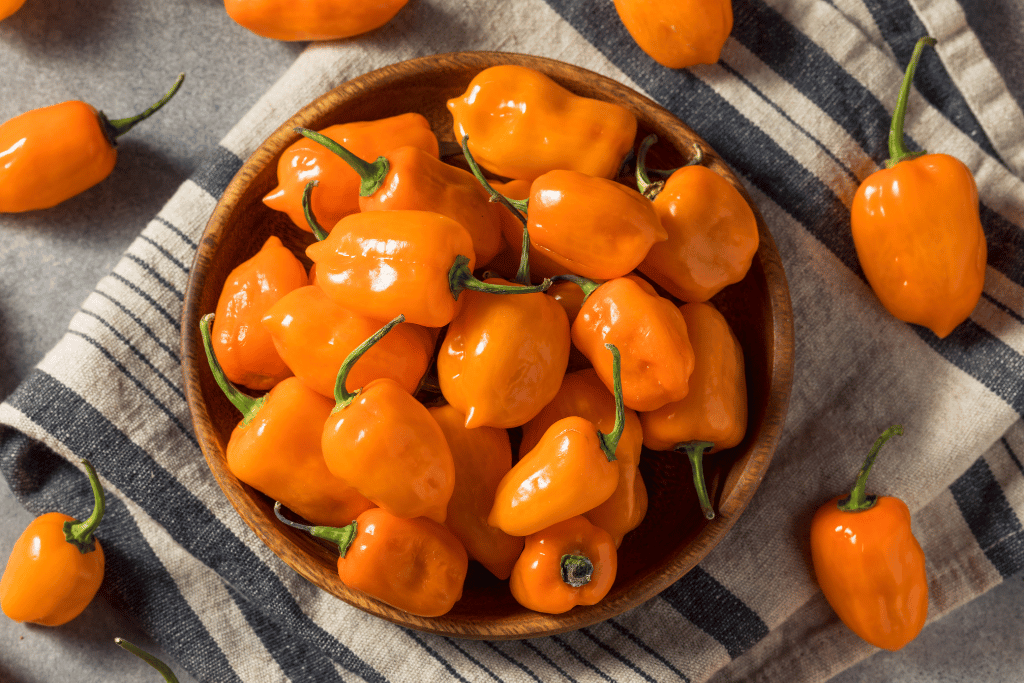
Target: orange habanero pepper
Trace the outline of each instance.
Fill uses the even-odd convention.
[[[691,464],[696,491],[705,517],[712,520],[715,514],[707,492],[703,471],[702,460],[705,451],[709,454],[736,446],[742,441],[747,429],[747,395],[743,349],[723,315],[709,303],[697,302],[683,305],[679,309],[686,322],[695,360],[694,370],[689,380],[689,391],[684,398],[640,415],[644,445],[655,451],[679,450],[687,452]]]
[[[293,373],[277,352],[272,337],[261,321],[268,309],[287,293],[308,284],[308,276],[301,262],[276,236],[270,236],[257,254],[232,270],[223,286],[215,312],[216,316],[213,326],[213,346],[219,361],[227,377],[231,382],[257,390],[267,390]]]
[[[272,209],[286,213],[297,227],[309,231],[300,199],[306,186],[310,181],[319,181],[320,188],[312,200],[313,211],[329,232],[342,217],[359,211],[360,177],[344,160],[326,150],[323,146],[305,137],[301,137],[283,152],[278,162],[277,171],[278,186],[263,198],[264,204]],[[318,131],[323,135],[337,141],[359,157],[373,159],[399,146],[415,146],[436,157],[439,153],[438,141],[425,117],[418,113],[407,113],[378,120],[352,122],[330,126]]]
[[[86,102],[74,100],[28,111],[0,124],[0,213],[22,212],[52,207],[94,186],[106,178],[114,168],[117,156],[116,139],[153,114],[171,99],[185,79],[181,73],[172,87],[158,102],[140,114],[128,118],[111,120]]]
[[[25,0],[2,0],[0,3],[0,21],[12,15],[24,4]]]
[[[614,346],[609,345],[612,352],[615,383],[616,417],[612,431],[607,434],[599,431],[592,421],[578,416],[570,416],[557,421],[549,427],[535,447],[525,454],[499,484],[487,522],[511,535],[524,536],[532,534],[556,523],[589,511],[608,500],[617,488],[619,464],[615,455],[617,445],[625,425],[625,411],[619,379],[619,352]]]
[[[15,542],[0,582],[0,608],[12,620],[50,626],[58,626],[67,623],[83,612],[98,591],[103,579],[105,568],[105,557],[100,543],[93,535],[105,512],[105,497],[96,472],[88,460],[82,460],[94,497],[94,510],[84,522],[58,512],[46,513],[34,519]]]
[[[617,571],[617,550],[610,535],[581,516],[575,516],[527,536],[523,553],[515,565],[510,581],[510,589],[514,598],[524,607],[539,612],[557,614],[567,612],[575,606],[596,604],[607,595],[614,582]]]
[[[279,520],[285,524],[337,544],[339,551],[337,566],[340,580],[348,587],[362,592],[393,607],[418,616],[435,617],[447,613],[461,597],[468,567],[468,555],[458,540],[445,526],[429,518],[399,518],[380,508],[369,509],[350,524],[342,528],[305,526],[288,520],[281,514],[281,503],[276,503],[274,510]]]
[[[425,516],[443,524],[455,483],[454,461],[443,432],[425,406],[391,378],[376,379],[351,393],[345,388],[348,373],[360,356],[404,319],[399,316],[388,323],[349,354],[339,371],[335,391],[336,403],[323,429],[322,438],[323,455],[329,470],[376,504],[396,516],[406,518]]]
[[[283,501],[289,508],[315,524],[345,525],[373,504],[354,489],[332,475],[324,461],[321,445],[322,432],[332,409],[332,402],[293,377],[283,380],[262,397],[254,399],[235,388],[225,376],[210,342],[210,324],[213,313],[201,318],[200,325],[209,364],[215,380],[228,399],[242,413],[242,419],[232,432],[225,450],[228,470],[241,481],[274,499]]]
[[[618,482],[614,493],[603,503],[582,514],[592,523],[608,532],[619,547],[625,534],[639,526],[645,516],[648,504],[647,490],[638,468],[643,440],[640,420],[635,412],[627,408],[623,430],[615,451],[618,468]],[[608,391],[592,367],[566,374],[556,397],[546,405],[537,416],[524,425],[520,453],[528,453],[540,440],[549,427],[560,419],[571,416],[579,416],[591,421],[599,430],[613,430],[616,411],[614,396]]]
[[[925,556],[911,529],[911,517],[907,505],[898,498],[865,496],[866,480],[879,449],[892,435],[904,433],[899,425],[887,429],[874,444],[859,473],[854,487],[848,496],[835,498],[817,510],[811,522],[810,545],[815,575],[826,599],[843,622],[861,638],[875,646],[892,651],[899,650],[917,636],[926,621],[928,605],[928,587]]]
[[[501,65],[485,69],[473,78],[464,94],[447,102],[447,106],[453,117],[456,141],[469,135],[472,154],[484,168],[497,175],[513,179],[532,180],[553,169],[569,169],[592,176],[614,179],[627,153],[632,149],[637,127],[636,117],[625,108],[613,103],[576,95],[534,69],[513,65]]]
[[[450,405],[445,404],[429,408],[430,413],[441,427],[453,456],[455,467],[455,487],[449,503],[445,525],[461,542],[471,558],[478,561],[500,580],[508,579],[513,566],[523,549],[523,538],[509,535],[487,523],[487,518],[493,504],[495,491],[502,477],[511,469],[513,460],[509,437],[506,430],[490,427],[466,428],[463,414]]]
[[[942,339],[968,317],[978,302],[984,285],[987,256],[986,238],[980,220],[977,188],[969,168],[950,155],[908,152],[904,144],[903,121],[913,75],[924,46],[934,44],[934,38],[924,37],[919,40],[907,69],[892,121],[889,139],[890,158],[885,168],[870,175],[859,186],[851,206],[851,229],[858,258],[868,282],[885,308],[898,319],[927,327]]]
[[[753,211],[740,192],[724,177],[700,164],[701,154],[698,146],[695,161],[674,171],[664,183],[650,183],[643,162],[646,151],[657,139],[652,134],[642,144],[638,153],[637,174],[638,186],[646,196],[653,196],[652,203],[661,223],[668,235],[668,240],[654,244],[637,269],[680,300],[688,302],[706,301],[728,285],[738,282],[746,275],[759,245],[758,225]]]
[[[616,10],[622,22],[639,47],[654,60],[668,68],[679,69],[699,64],[715,64],[733,26],[732,0],[674,0],[670,2],[660,2],[656,0],[614,0]]]
[[[225,8],[228,16],[241,26],[262,37],[283,41],[325,41],[351,37],[365,33],[382,26],[393,18],[408,0],[375,0],[371,2],[360,2],[329,0],[225,0]]]

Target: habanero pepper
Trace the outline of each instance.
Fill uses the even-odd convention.
[[[925,556],[911,529],[911,516],[906,504],[896,497],[865,495],[866,480],[881,446],[894,435],[903,433],[903,427],[896,425],[883,432],[870,450],[849,496],[835,498],[818,509],[811,522],[810,545],[815,575],[826,599],[843,622],[860,637],[872,645],[892,651],[899,650],[917,636],[926,621],[928,606],[928,585]]]
[[[105,512],[105,496],[96,471],[88,461],[83,459],[82,463],[88,477],[94,498],[94,510],[84,522],[58,512],[48,512],[34,519],[16,540],[0,581],[0,607],[7,616],[17,622],[28,622],[48,626],[64,625],[82,613],[95,596],[103,580],[105,568],[104,552],[94,533]]]
[[[404,7],[408,0],[377,0],[370,2],[327,0],[225,0],[225,9],[229,17],[243,27],[262,37],[283,41],[322,41],[353,37],[381,27],[388,22]]]
[[[674,0],[670,2],[655,2],[651,0],[613,0],[619,17],[634,40],[643,51],[660,64],[669,68],[679,69],[701,64],[713,64],[717,62],[721,51],[733,27],[732,0]]]
[[[461,597],[468,568],[468,555],[460,542],[444,525],[426,517],[408,518],[397,517],[381,508],[369,509],[343,528],[307,526],[290,521],[281,514],[281,503],[276,503],[274,510],[279,520],[285,524],[337,544],[339,551],[337,566],[339,579],[348,587],[360,591],[391,606],[417,616],[436,617],[447,613]]]
[[[924,46],[935,44],[934,38],[924,37],[918,41],[907,69],[893,117],[889,138],[889,158],[885,168],[869,175],[858,188],[851,207],[851,230],[858,258],[867,280],[884,307],[899,320],[925,326],[942,339],[968,317],[978,302],[984,285],[987,257],[987,244],[980,218],[977,188],[970,170],[956,158],[948,155],[908,152],[904,143],[903,122],[913,76]]]
[[[297,227],[310,232],[301,203],[302,194],[310,181],[318,181],[320,188],[312,199],[313,211],[329,232],[342,217],[359,211],[360,177],[345,161],[310,139],[301,137],[284,150],[277,164],[277,186],[263,198],[264,204],[272,209],[286,213]],[[439,153],[439,145],[427,119],[421,114],[411,112],[376,120],[352,122],[334,125],[321,129],[319,133],[336,141],[361,158],[376,158],[396,147],[414,146],[436,157]]]
[[[512,179],[532,180],[551,170],[567,169],[602,178],[614,178],[627,154],[632,148],[637,128],[636,118],[630,111],[616,104],[579,96],[567,90],[550,78],[531,68],[513,65],[501,65],[484,69],[472,79],[464,94],[447,102],[447,106],[453,117],[456,141],[469,135],[472,154],[484,168],[497,175]]]
[[[617,551],[611,535],[579,515],[550,526],[526,537],[525,548],[513,570],[509,584],[513,597],[523,606],[534,611],[553,614],[565,613],[577,605],[594,605],[605,597],[613,585],[617,571]]]
[[[228,399],[242,413],[242,419],[232,432],[225,449],[226,463],[230,472],[241,481],[273,499],[283,501],[289,508],[315,524],[344,525],[374,504],[331,473],[324,460],[321,444],[322,433],[332,408],[331,401],[312,390],[296,377],[286,378],[261,398],[253,398],[241,392],[227,381],[210,341],[211,313],[201,319],[200,326],[210,368],[215,380]]]
[[[11,213],[50,208],[94,186],[106,178],[114,168],[117,158],[116,139],[156,112],[174,96],[184,80],[184,74],[180,74],[171,89],[152,107],[133,117],[111,120],[87,103],[75,100],[31,110],[0,124],[0,213]]]
[[[276,350],[273,338],[261,322],[268,309],[286,294],[307,284],[308,277],[302,262],[275,236],[270,236],[257,254],[232,270],[221,291],[215,311],[216,316],[213,325],[213,348],[226,376],[231,382],[257,390],[267,390],[285,378],[291,376],[292,372]]]
[[[693,302],[679,308],[687,325],[695,361],[694,371],[689,380],[689,391],[685,397],[653,411],[641,413],[644,445],[654,451],[684,450],[690,459],[696,492],[705,517],[712,520],[715,514],[705,484],[702,461],[704,455],[715,453],[738,445],[746,434],[748,409],[743,349],[724,316],[711,303]]]
[[[14,14],[24,4],[25,0],[2,0],[0,3],[0,21]]]
[[[429,407],[429,412],[441,428],[452,453],[455,467],[455,486],[448,507],[445,525],[462,543],[471,559],[478,561],[500,580],[508,579],[513,566],[523,550],[523,538],[509,535],[487,523],[487,518],[493,504],[495,491],[501,479],[512,468],[513,458],[508,432],[504,429],[489,427],[466,428],[463,414],[449,404]]]

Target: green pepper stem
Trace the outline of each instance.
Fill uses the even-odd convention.
[[[925,46],[931,46],[937,42],[934,38],[926,36],[919,39],[916,44],[906,71],[893,116],[888,141],[888,145],[890,158],[886,161],[886,168],[891,168],[901,161],[919,156],[926,152],[911,152],[906,149],[904,137],[904,119],[910,91],[915,72]]]
[[[699,165],[703,163],[704,154],[701,145],[696,142],[691,143],[694,153],[692,158],[681,167],[663,170],[653,169],[646,169],[646,155],[651,146],[657,142],[656,134],[651,134],[642,141],[637,155],[636,172],[636,182],[638,191],[652,201],[664,188],[664,180],[651,181],[650,175],[656,175],[660,178],[669,178],[675,171],[685,167]]]
[[[552,277],[552,281],[566,281],[571,282],[577,285],[582,289],[584,296],[584,302],[588,299],[594,291],[601,286],[601,284],[580,276],[569,273],[557,275]]]
[[[320,133],[302,127],[293,129],[294,131],[320,144],[344,160],[361,177],[359,196],[366,197],[373,195],[382,185],[390,169],[390,164],[387,158],[383,156],[378,157],[375,162],[368,162],[357,156],[335,141]]]
[[[592,561],[584,555],[566,554],[560,558],[560,575],[564,583],[574,588],[578,588],[590,582],[593,574],[594,568]]]
[[[115,638],[114,641],[117,645],[131,653],[144,661],[159,672],[167,683],[178,683],[178,679],[166,664],[154,656],[135,645],[121,638]]]
[[[243,417],[241,424],[246,425],[255,417],[265,400],[265,396],[254,398],[247,395],[241,391],[227,379],[222,367],[217,359],[212,346],[211,327],[215,314],[209,313],[200,320],[200,328],[204,346],[210,368],[215,381],[228,399],[240,412]]]
[[[854,486],[849,496],[842,499],[838,502],[838,509],[845,512],[858,512],[870,509],[875,505],[876,497],[866,495],[865,491],[868,475],[882,446],[895,435],[903,435],[903,429],[902,425],[894,425],[885,430],[877,439],[869,452],[859,472]]]
[[[283,523],[289,526],[306,532],[315,537],[323,539],[336,544],[341,557],[344,558],[357,533],[358,525],[356,519],[344,527],[314,526],[305,525],[291,521],[284,517],[282,511],[282,505],[279,501],[275,501],[274,510],[275,516]]]
[[[307,223],[318,241],[322,241],[326,239],[328,234],[323,228],[314,215],[311,204],[311,195],[313,188],[319,185],[319,180],[310,180],[304,188],[301,200],[301,204]]]
[[[476,278],[469,269],[469,258],[464,255],[458,255],[449,271],[448,277],[449,281],[449,288],[456,301],[463,290],[470,290],[494,294],[526,294],[546,291],[552,285],[552,281],[549,277],[537,285],[503,285],[495,283],[486,283]]]
[[[616,415],[612,431],[607,434],[598,431],[599,442],[609,462],[616,460],[615,452],[623,431],[625,423],[625,410],[622,393],[621,372],[621,360],[620,353],[616,346],[606,342],[604,346],[612,352],[612,361],[613,383],[616,411]]]
[[[685,451],[690,462],[694,484],[703,515],[708,520],[714,519],[715,513],[708,494],[704,475],[702,459],[705,452],[714,446],[713,442],[703,441],[691,441],[677,444],[674,450]]]
[[[114,145],[117,138],[131,130],[135,125],[151,116],[166,104],[176,93],[180,88],[185,78],[185,74],[181,73],[167,93],[156,103],[141,113],[134,116],[120,119],[110,120],[101,111],[99,115],[101,124],[109,141]]]
[[[84,521],[68,521],[64,523],[63,530],[66,541],[76,546],[80,552],[84,554],[95,550],[95,542],[93,536],[95,530],[101,521],[105,511],[105,495],[96,471],[88,460],[82,458],[81,462],[87,474],[94,497],[94,507],[90,516]]]
[[[349,405],[359,393],[361,389],[357,389],[353,392],[349,392],[346,387],[347,378],[354,364],[373,346],[397,325],[405,320],[405,316],[400,314],[381,328],[349,353],[340,368],[336,378],[334,393],[336,404],[332,413],[339,411]]]

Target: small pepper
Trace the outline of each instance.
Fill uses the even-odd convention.
[[[579,515],[552,525],[526,537],[525,548],[514,568],[510,580],[510,589],[514,598],[523,606],[534,611],[553,614],[565,613],[577,605],[594,605],[605,597],[613,585],[617,571],[617,552],[611,536]]]
[[[353,37],[381,27],[388,22],[404,7],[408,0],[376,0],[372,2],[363,2],[328,0],[225,0],[225,9],[229,17],[243,27],[262,37],[283,41],[323,41]]]
[[[495,491],[501,479],[512,468],[513,458],[508,432],[503,429],[491,427],[466,428],[463,414],[450,405],[444,404],[428,409],[441,428],[452,453],[455,467],[455,486],[448,507],[445,525],[461,542],[471,558],[479,562],[500,580],[508,579],[513,565],[523,550],[523,538],[509,535],[487,523],[487,518],[493,504]]]
[[[903,433],[902,427],[897,425],[886,430],[873,445],[848,496],[835,498],[818,509],[811,522],[810,541],[812,560],[817,580],[827,600],[841,620],[861,638],[875,646],[892,651],[899,650],[917,636],[926,621],[928,605],[928,585],[924,552],[912,532],[910,512],[904,501],[894,497],[865,495],[866,480],[881,446],[894,435]]]
[[[679,309],[686,323],[695,361],[694,371],[689,380],[689,392],[684,398],[640,415],[644,445],[655,451],[677,450],[686,452],[691,462],[696,491],[705,517],[712,520],[715,514],[706,488],[702,463],[703,455],[714,453],[739,445],[746,433],[748,408],[743,349],[723,315],[709,303],[696,302],[683,305]]]
[[[675,70],[701,64],[713,64],[717,62],[721,51],[733,27],[732,0],[674,0],[670,2],[655,2],[651,0],[614,0],[616,11],[627,30],[641,49],[658,63]]]
[[[272,209],[286,213],[297,227],[310,232],[301,202],[302,195],[309,181],[319,181],[319,190],[312,199],[312,210],[329,232],[343,216],[359,211],[360,177],[345,161],[310,139],[301,137],[285,149],[277,163],[277,186],[263,198],[264,204]],[[376,120],[352,122],[330,126],[320,130],[320,134],[338,142],[359,157],[374,159],[399,146],[414,146],[436,157],[439,155],[439,145],[427,119],[419,113],[407,113]]]
[[[373,504],[347,484],[331,474],[324,460],[321,444],[322,432],[333,407],[331,401],[312,390],[296,377],[286,378],[261,398],[253,398],[241,392],[227,380],[215,354],[210,338],[211,313],[201,319],[200,326],[209,364],[215,381],[229,400],[242,414],[242,419],[231,433],[225,451],[227,468],[236,478],[275,500],[281,500],[304,518],[317,524],[346,524]]]
[[[442,524],[424,517],[399,518],[380,508],[369,509],[344,528],[314,527],[298,524],[285,518],[281,511],[281,503],[276,503],[274,510],[279,520],[285,524],[337,544],[339,551],[337,566],[340,580],[348,587],[359,591],[396,608],[418,616],[437,617],[447,613],[461,597],[468,568],[468,555],[458,539]]]
[[[82,460],[94,497],[94,510],[84,522],[58,512],[46,513],[34,519],[15,542],[0,582],[0,608],[12,620],[49,626],[58,626],[67,623],[82,613],[95,596],[103,580],[105,567],[104,551],[94,533],[105,512],[105,496],[95,470],[87,460]]]
[[[164,679],[166,683],[178,683],[178,680],[171,669],[163,662],[151,654],[143,650],[137,646],[121,638],[114,638],[115,644],[141,659],[159,672]]]
[[[978,302],[984,285],[987,259],[987,243],[980,219],[977,188],[969,168],[950,155],[908,152],[904,143],[903,122],[913,76],[924,46],[935,44],[934,38],[924,37],[918,41],[907,69],[894,114],[889,137],[889,158],[885,168],[870,175],[859,186],[851,206],[851,229],[858,258],[868,282],[885,308],[898,319],[927,327],[942,339],[968,317]]]
[[[134,117],[112,120],[85,102],[74,100],[28,111],[0,124],[0,213],[22,212],[52,207],[94,186],[106,178],[114,168],[117,156],[116,140],[144,119],[148,118],[170,100],[180,87],[185,77],[181,73],[172,87],[157,103]]]
[[[261,321],[268,309],[287,293],[308,284],[308,276],[301,262],[286,248],[278,237],[270,236],[258,253],[232,270],[223,287],[215,310],[216,316],[213,328],[213,348],[226,376],[231,382],[257,390],[266,390],[293,373],[276,350],[272,336]]]
[[[499,176],[513,179],[532,180],[553,169],[569,169],[592,176],[614,179],[626,154],[632,149],[637,127],[636,118],[630,111],[616,104],[575,95],[535,69],[514,65],[500,65],[485,69],[473,78],[464,94],[448,101],[447,106],[454,119],[455,140],[460,140],[469,135],[472,154],[484,168]]]
[[[391,378],[376,379],[351,393],[346,388],[347,375],[358,359],[404,318],[399,316],[388,323],[349,354],[339,371],[335,390],[336,404],[323,428],[322,439],[323,455],[329,470],[376,504],[396,516],[406,518],[425,516],[443,524],[455,482],[453,458],[443,432],[426,407]]]

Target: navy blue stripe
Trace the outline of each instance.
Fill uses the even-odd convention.
[[[963,517],[983,552],[1004,579],[1013,575],[1024,568],[1024,528],[1013,510],[984,458],[980,458],[949,487]]]
[[[121,499],[108,494],[104,517],[97,531],[97,537],[104,551],[106,567],[101,590],[115,608],[131,615],[144,631],[152,635],[169,654],[196,679],[241,683],[226,657],[201,621],[182,596],[175,582],[150,547]],[[0,425],[0,467],[14,494],[25,507],[36,513],[59,510],[82,519],[91,512],[93,496],[85,475],[45,446],[8,427]],[[95,463],[102,477],[110,479],[105,468]]]
[[[449,662],[421,638],[417,635],[415,631],[407,629],[403,629],[407,636],[421,647],[426,653],[430,655],[437,661],[453,676],[464,683],[470,682],[460,674],[453,665]]]
[[[643,650],[657,659],[686,683],[691,683],[690,679],[670,662],[646,643],[614,619],[604,622],[615,629],[621,634],[628,638],[632,642]]]
[[[151,339],[176,362],[180,362],[180,358],[177,352],[175,351],[159,338],[155,332],[139,317],[121,302],[114,298],[109,294],[100,290],[95,290],[95,293],[111,302],[143,330],[147,335]]]
[[[1024,464],[1010,445],[1007,439],[1003,436],[1001,443],[1008,454],[1019,470],[1024,474]]]
[[[749,607],[698,565],[659,596],[696,626],[710,635],[721,644],[733,659],[740,655],[768,634],[768,628],[764,621]]]
[[[509,662],[512,663],[538,683],[544,683],[532,670],[523,663],[515,659],[498,647],[494,642],[488,641],[481,641]]]
[[[550,639],[561,647],[578,661],[592,670],[602,678],[610,683],[615,683],[613,679],[606,674],[589,660],[585,658],[562,638],[558,636],[551,636]]]
[[[989,207],[982,203],[979,210],[988,245],[987,260],[989,266],[1004,274],[1008,278],[1019,285],[1024,286],[1024,230]]]
[[[552,668],[558,672],[565,679],[573,683],[577,683],[576,680],[551,659],[536,646],[528,640],[520,641],[524,646],[531,650]]]
[[[230,151],[218,145],[207,157],[196,172],[192,175],[191,180],[215,199],[219,199],[235,175],[242,167],[243,161]]]
[[[997,300],[991,295],[983,291],[981,297],[1014,319],[1020,324],[1024,324],[1024,315],[1015,311],[1010,307]]]
[[[658,683],[657,681],[641,669],[634,663],[626,658],[621,654],[599,639],[589,629],[585,628],[578,631],[588,638],[604,651],[612,656],[646,680],[652,683]]]
[[[457,639],[449,638],[445,641],[470,661],[485,672],[486,674],[499,683],[502,683],[502,679],[498,676],[485,665],[474,657],[465,649],[459,646]]]
[[[158,251],[169,261],[175,265],[185,273],[189,272],[190,268],[179,260],[177,257],[164,247],[144,234],[140,234],[139,238],[149,244]]]
[[[164,317],[175,329],[180,331],[180,320],[165,309],[149,294],[143,290],[136,284],[126,278],[115,272],[111,272],[111,276],[123,284],[143,299],[154,309]]]
[[[170,230],[194,250],[198,250],[198,243],[194,240],[182,230],[166,219],[158,215],[154,219]]]
[[[137,503],[150,517],[164,526],[175,541],[262,609],[286,630],[310,637],[336,662],[370,683],[384,683],[385,678],[302,612],[281,580],[190,491],[170,473],[156,464],[152,457],[79,396],[42,371],[35,370],[7,401],[61,441],[76,455],[90,459],[123,494]],[[178,453],[177,457],[187,460],[202,460],[202,453],[196,447],[191,454]]]
[[[180,291],[168,280],[164,277],[149,263],[133,254],[127,253],[124,257],[135,263],[140,267],[147,272],[160,284],[167,290],[174,294],[180,300],[184,301],[184,294]]]

